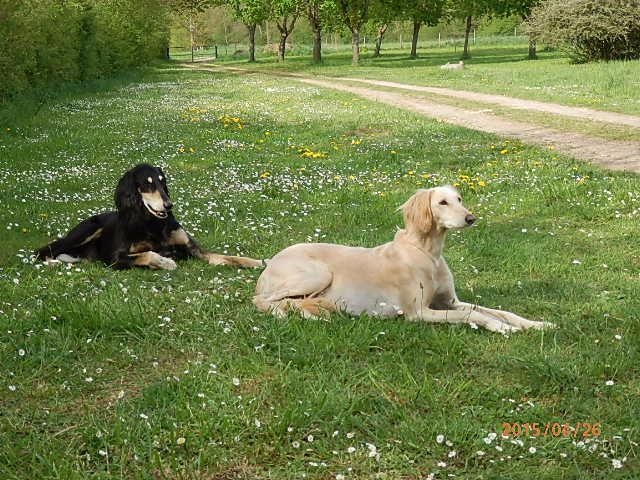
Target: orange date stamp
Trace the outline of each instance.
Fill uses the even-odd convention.
[[[512,437],[516,438],[522,436],[547,437],[547,436],[556,437],[565,437],[580,438],[597,437],[601,435],[602,431],[602,422],[593,423],[589,422],[574,422],[570,423],[564,422],[546,422],[538,423],[502,422],[501,427],[503,437]]]

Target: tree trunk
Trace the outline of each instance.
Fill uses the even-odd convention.
[[[280,37],[278,53],[278,61],[280,62],[284,62],[285,57],[286,43],[288,35],[289,34],[283,33],[281,33]]]
[[[322,59],[322,40],[321,36],[322,24],[320,14],[320,9],[318,3],[314,2],[309,2],[307,12],[308,21],[312,29],[313,37],[313,63],[321,63]]]
[[[528,59],[533,60],[537,59],[537,43],[535,39],[530,34],[528,38],[529,39],[528,52]],[[522,18],[523,22],[528,22],[529,18],[530,12],[528,13],[524,13],[522,14]]]
[[[283,62],[285,57],[286,44],[288,37],[292,32],[295,26],[297,16],[295,16],[291,19],[291,23],[288,23],[288,19],[287,16],[283,16],[281,24],[280,21],[276,21],[276,24],[280,33],[280,37],[278,53],[278,61]]]
[[[190,40],[191,60],[192,64],[194,61],[194,26],[193,17],[191,14],[189,17],[189,26]]]
[[[419,32],[422,24],[422,22],[415,20],[413,22],[413,28],[412,41],[410,57],[414,59],[417,58],[417,45],[419,36]]]
[[[359,29],[355,28],[352,31],[352,65],[359,65],[360,53],[360,33]]]
[[[248,24],[246,25],[249,33],[249,62],[254,62],[256,61],[255,56],[255,42],[256,24],[254,23],[252,24]]]
[[[470,57],[469,52],[469,37],[472,27],[472,16],[468,15],[466,19],[465,38],[462,59],[466,59]]]
[[[530,60],[534,60],[538,58],[537,55],[537,45],[536,40],[531,37],[529,37],[528,57]]]
[[[374,57],[379,57],[382,43],[384,35],[385,34],[387,29],[387,25],[385,24],[378,29],[378,34],[375,41],[375,46]]]
[[[322,55],[321,52],[322,48],[321,29],[320,27],[314,27],[313,32],[313,63],[321,63],[322,59]]]

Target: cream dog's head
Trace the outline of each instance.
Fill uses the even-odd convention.
[[[429,189],[420,189],[400,207],[403,212],[406,228],[426,234],[435,229],[442,231],[470,226],[475,222],[476,218],[469,210],[464,207],[459,192],[453,187],[448,185]]]

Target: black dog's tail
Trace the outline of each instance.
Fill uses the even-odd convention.
[[[44,260],[49,259],[55,259],[58,255],[65,254],[72,256],[83,256],[81,252],[89,243],[96,239],[101,235],[104,224],[104,216],[111,214],[107,213],[93,216],[79,224],[67,233],[65,237],[58,239],[38,249],[34,252],[37,258]]]

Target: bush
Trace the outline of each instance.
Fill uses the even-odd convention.
[[[123,70],[148,63],[151,59],[162,57],[168,44],[168,21],[164,0],[24,0],[0,0],[0,88],[0,101],[28,90],[73,81],[80,81],[106,77]]]
[[[537,40],[564,49],[574,61],[580,63],[598,60],[635,59],[640,58],[640,0],[546,0],[533,9],[529,22],[530,34]]]

